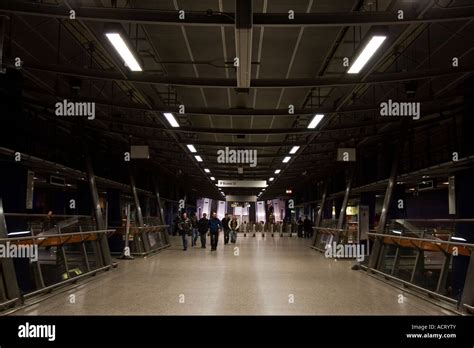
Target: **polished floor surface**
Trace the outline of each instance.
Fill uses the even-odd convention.
[[[15,312],[21,315],[168,315],[178,314],[267,315],[439,315],[450,314],[427,302],[371,277],[364,272],[351,270],[352,262],[328,259],[322,254],[309,248],[309,240],[285,237],[270,237],[239,237],[236,245],[222,245],[222,235],[219,241],[218,251],[213,252],[197,247],[182,251],[179,239],[172,238],[172,247],[152,257],[136,259],[132,261],[120,261],[118,268],[100,274],[78,287],[56,295],[44,301]]]

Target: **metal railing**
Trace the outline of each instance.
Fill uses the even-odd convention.
[[[371,239],[376,239],[381,246],[377,254],[371,255],[371,267],[367,267],[368,271],[417,290],[430,297],[440,299],[446,302],[455,304],[460,310],[467,310],[474,305],[474,292],[473,275],[474,269],[470,261],[474,251],[474,244],[456,234],[458,224],[463,225],[469,224],[467,230],[472,231],[474,219],[434,219],[430,220],[416,219],[393,220],[388,223],[385,229],[385,233],[370,231],[368,234]]]
[[[0,307],[6,308],[18,302],[22,302],[34,296],[51,291],[56,288],[75,282],[82,278],[92,275],[115,266],[117,263],[106,263],[111,258],[104,255],[109,251],[103,249],[100,242],[101,238],[105,238],[116,231],[112,229],[82,232],[75,232],[59,234],[41,234],[34,236],[10,236],[6,238],[0,238],[0,243],[10,250],[23,250],[15,255],[9,255],[15,266],[28,271],[25,273],[16,271],[17,286],[21,293],[20,298],[8,300],[0,304]]]
[[[131,240],[131,254],[137,256],[144,256],[155,253],[170,246],[169,235],[168,237],[167,229],[170,225],[160,225],[156,226],[150,226],[138,227],[130,226],[129,237]],[[118,227],[116,234],[122,234],[125,238],[126,232],[126,227]]]

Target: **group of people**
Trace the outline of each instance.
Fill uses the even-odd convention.
[[[312,237],[313,233],[313,225],[312,221],[307,217],[306,215],[304,221],[300,216],[297,222],[298,229],[297,236],[301,238],[308,238]]]
[[[207,235],[209,232],[211,245],[211,251],[215,251],[217,247],[219,237],[219,233],[222,229],[224,232],[224,244],[232,243],[236,243],[237,236],[237,232],[240,226],[239,220],[233,215],[231,219],[227,213],[221,221],[217,217],[217,213],[213,212],[210,219],[206,218],[208,214],[204,213],[201,219],[197,220],[196,214],[193,213],[189,219],[186,212],[182,214],[178,221],[176,221],[178,233],[182,238],[183,246],[183,250],[186,251],[188,246],[188,237],[191,237],[191,246],[197,246],[198,237],[200,237],[201,248],[206,248],[206,243]]]

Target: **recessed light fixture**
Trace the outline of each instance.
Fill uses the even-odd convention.
[[[169,112],[168,112],[163,113],[163,114],[171,126],[175,128],[178,127],[180,127],[179,123],[178,123],[173,114]]]
[[[121,57],[128,68],[132,71],[142,71],[141,67],[134,55],[130,49],[122,36],[123,34],[118,31],[119,30],[113,32],[109,32],[105,34],[108,39],[118,53]]]
[[[193,146],[195,145],[189,144],[187,146],[190,151],[190,152],[195,153],[197,152],[196,148]]]
[[[293,146],[293,147],[290,151],[289,153],[292,154],[294,154],[299,150],[300,146]]]
[[[308,125],[307,127],[308,129],[312,129],[316,128],[321,121],[324,117],[324,114],[316,114]]]
[[[273,173],[278,174],[282,171],[280,169],[276,169],[278,170],[274,170],[276,171]]]
[[[352,74],[358,74],[361,70],[380,47],[387,37],[388,36],[382,35],[374,35],[367,44],[355,60],[347,72],[347,73]]]
[[[290,156],[286,156],[282,161],[284,163],[288,163],[290,161],[291,157]]]
[[[270,177],[269,180],[270,182],[274,180],[274,177]]]
[[[203,159],[200,157],[202,156],[196,155],[194,156],[197,161],[199,162],[203,162]]]
[[[216,180],[214,179],[216,178],[211,176],[210,178],[212,181]]]
[[[206,168],[204,170],[206,173],[210,173],[210,170]]]

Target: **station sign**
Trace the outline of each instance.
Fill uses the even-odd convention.
[[[266,180],[218,180],[218,182],[217,186],[220,187],[243,187],[260,188],[264,188],[268,185],[267,184]]]
[[[231,195],[227,195],[226,197],[226,201],[231,202],[237,203],[237,205],[240,205],[236,202],[244,202],[246,203],[242,206],[247,206],[247,203],[250,202],[255,202],[257,201],[257,197],[256,195],[242,196]]]

